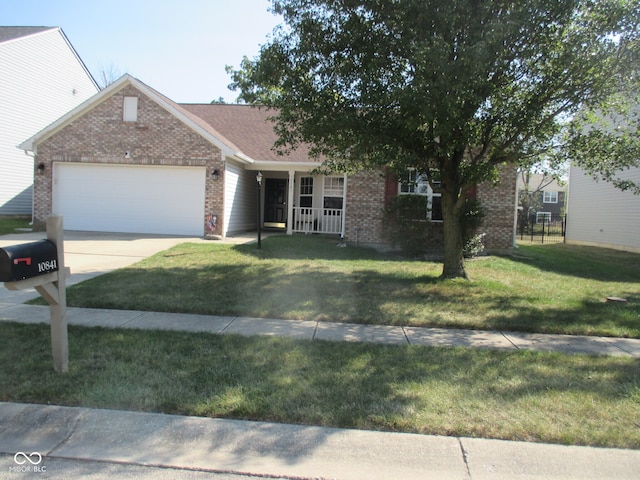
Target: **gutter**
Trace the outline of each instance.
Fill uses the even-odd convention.
[[[32,186],[32,205],[31,220],[30,225],[34,224],[35,199],[35,174],[34,176],[34,180]],[[25,155],[33,158],[34,160],[32,163],[33,165],[31,166],[35,166],[35,156],[35,152],[28,150],[24,150]],[[17,146],[16,148],[20,148],[22,146]]]
[[[233,157],[239,160],[244,163],[251,165],[255,164],[255,160],[254,160],[248,156],[241,152],[234,152],[232,156]]]

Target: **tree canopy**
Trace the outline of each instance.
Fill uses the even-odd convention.
[[[497,179],[497,166],[525,162],[553,151],[571,118],[605,103],[627,78],[634,48],[638,46],[640,15],[635,0],[364,0],[273,0],[273,11],[285,20],[255,59],[244,58],[239,70],[232,70],[232,88],[239,89],[242,100],[275,108],[275,128],[279,136],[277,148],[284,152],[302,143],[312,145],[312,153],[325,158],[326,169],[349,172],[363,168],[388,167],[398,172],[411,166],[425,173],[434,189],[442,194],[445,243],[443,277],[465,277],[460,226],[466,201],[475,183]]]

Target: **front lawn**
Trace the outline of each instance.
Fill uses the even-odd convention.
[[[409,260],[363,248],[337,247],[338,239],[297,235],[268,237],[259,251],[255,245],[232,246],[213,242],[209,244],[182,244],[127,268],[81,283],[68,289],[68,303],[72,306],[309,320],[520,331],[629,337],[640,338],[640,255],[601,249],[563,245],[521,246],[513,257],[486,257],[469,261],[467,265],[472,281],[440,281],[441,263]],[[604,302],[607,296],[625,297],[628,304],[612,304]]]
[[[232,336],[198,333],[69,327],[69,373],[57,374],[52,370],[49,326],[0,322],[0,365],[0,401],[36,403],[268,421],[351,428],[627,448],[640,448],[640,367],[638,359],[458,348],[436,348],[297,340],[285,338]]]
[[[31,220],[29,216],[0,216],[0,235],[16,233],[18,229],[31,229],[30,220]]]

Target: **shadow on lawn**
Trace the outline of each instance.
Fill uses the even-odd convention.
[[[583,249],[559,245],[522,248],[512,261],[521,262],[540,270],[594,278],[603,281],[621,281],[614,294],[631,300],[625,305],[605,304],[603,298],[587,298],[578,303],[550,307],[539,292],[496,286],[486,282],[440,281],[440,264],[421,261],[416,269],[411,262],[398,261],[398,269],[391,262],[398,258],[364,248],[337,247],[336,239],[319,236],[276,236],[268,238],[260,250],[254,245],[233,246],[217,245],[209,250],[187,245],[161,253],[162,262],[152,261],[151,266],[129,267],[82,283],[67,289],[68,303],[72,306],[251,317],[420,326],[432,326],[476,329],[639,337],[640,295],[635,287],[624,288],[621,282],[636,283],[638,275],[635,263],[640,257],[601,249]]]
[[[270,263],[258,264],[229,264],[187,268],[152,269],[131,267],[70,287],[67,291],[68,305],[95,308],[112,308],[154,311],[315,320],[360,321],[364,323],[385,323],[380,306],[393,299],[406,301],[416,294],[411,292],[419,285],[423,286],[436,283],[437,279],[427,276],[408,279],[389,274],[385,276],[370,270],[339,272],[316,265],[312,267],[304,262],[284,272],[278,266]]]
[[[522,246],[509,258],[514,261],[528,265],[543,271],[553,272],[563,275],[608,282],[626,282],[635,283],[640,282],[640,254],[601,248],[561,244],[551,244],[547,245],[534,245]]]
[[[385,253],[369,247],[356,247],[352,244],[346,244],[339,236],[323,235],[312,235],[297,234],[293,235],[278,235],[270,236],[262,242],[262,248],[258,249],[256,244],[237,245],[232,248],[239,253],[257,258],[300,260],[304,259],[315,260],[347,260],[396,261],[402,258],[396,253]]]
[[[13,388],[2,391],[3,401],[63,404],[97,408],[120,409],[354,428],[392,430],[451,435],[484,435],[492,405],[500,405],[505,414],[492,417],[491,436],[514,439],[511,416],[524,415],[520,401],[533,398],[543,402],[552,394],[585,395],[595,407],[616,405],[625,400],[625,395],[637,394],[638,376],[637,361],[570,356],[529,352],[524,353],[447,348],[397,347],[369,344],[296,341],[291,339],[111,329],[70,327],[70,372],[62,376],[51,371],[49,350],[41,347],[50,341],[47,326],[3,323],[0,327],[9,347],[0,352],[0,359],[15,365],[3,378]],[[549,433],[515,429],[515,435],[526,435],[528,440],[562,442],[562,430],[576,428],[586,422],[577,414],[562,417],[562,427]],[[584,428],[576,443],[597,443],[598,435],[589,438],[602,424]],[[307,442],[302,439],[296,450],[302,454],[321,445],[322,438]],[[636,449],[640,442],[637,432],[623,446]],[[553,402],[545,401],[550,416],[555,416]],[[564,415],[564,405],[557,405],[558,414]],[[25,382],[25,378],[39,378],[38,382]],[[475,412],[479,405],[485,405],[487,410]]]
[[[487,330],[513,331],[537,333],[559,333],[573,335],[586,335],[640,338],[640,325],[638,321],[640,314],[640,298],[636,295],[629,295],[630,303],[621,305],[609,304],[602,300],[583,300],[579,305],[572,307],[549,309],[531,306],[511,305],[503,300],[496,301],[490,309],[491,313],[485,317],[485,326]]]
[[[360,323],[428,326],[551,333],[564,333],[640,337],[638,295],[628,291],[631,302],[627,305],[605,304],[602,299],[585,300],[581,304],[553,309],[532,302],[525,292],[491,293],[475,282],[442,282],[434,275],[411,277],[366,268],[338,271],[321,264],[308,264],[303,261],[284,272],[276,263],[264,262],[207,265],[201,267],[154,269],[132,267],[68,288],[68,303],[72,306],[95,308],[109,308],[169,312]]]

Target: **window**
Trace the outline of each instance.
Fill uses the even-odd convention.
[[[325,177],[323,197],[324,195],[323,204],[323,208],[334,209],[343,209],[344,185],[344,177]]]
[[[426,174],[418,172],[416,169],[411,168],[406,171],[404,176],[400,181],[400,186],[399,190],[400,194],[408,194],[423,195],[428,197],[427,207],[430,214],[430,220],[438,222],[443,220],[442,207],[442,201],[441,194],[434,192],[428,182]],[[441,182],[434,182],[437,187]]]
[[[543,194],[543,203],[552,203],[557,204],[558,202],[558,192],[556,191],[544,191]]]
[[[537,212],[536,215],[536,223],[539,224],[546,223],[544,224],[549,224],[551,221],[551,213],[549,212]]]
[[[300,180],[299,203],[300,207],[313,207],[313,177],[302,177]]]
[[[138,114],[138,97],[124,97],[123,106],[123,122],[136,122]]]

